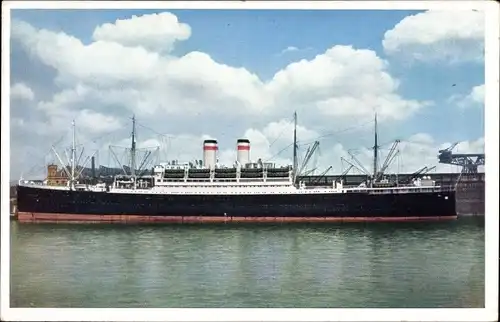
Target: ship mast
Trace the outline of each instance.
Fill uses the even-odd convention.
[[[297,172],[297,114],[295,110],[294,115],[294,128],[293,155],[293,173],[294,185],[295,183]]]
[[[76,153],[75,126],[75,122],[73,119],[72,124],[72,136],[71,163],[71,172],[70,185],[70,189],[74,189],[75,175],[75,163]]]
[[[132,132],[131,152],[131,177],[133,178],[134,182],[134,190],[136,186],[135,174],[136,162],[135,157],[136,159],[136,147],[135,134],[136,128],[135,119],[135,115],[133,115],[132,119],[132,123],[133,127]]]
[[[373,168],[372,187],[373,185],[373,181],[374,181],[377,174],[378,160],[378,150],[379,146],[378,145],[378,140],[377,121],[377,115],[375,112],[375,116],[374,139],[374,148],[373,146],[374,152]]]

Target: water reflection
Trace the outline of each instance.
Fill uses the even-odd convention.
[[[11,302],[12,306],[63,307],[437,307],[484,306],[484,225],[480,221],[461,221],[451,223],[423,224],[394,224],[292,225],[280,226],[258,225],[233,226],[117,225],[36,225],[12,223],[12,264]]]

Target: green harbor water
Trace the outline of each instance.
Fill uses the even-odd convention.
[[[244,307],[284,307],[349,308],[384,307],[418,308],[445,307],[484,307],[484,236],[484,217],[470,217],[451,222],[427,223],[296,225],[188,225],[21,224],[11,220],[11,307]]]

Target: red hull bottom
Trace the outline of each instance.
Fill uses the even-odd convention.
[[[254,223],[295,223],[340,222],[393,222],[416,221],[431,221],[454,220],[457,216],[409,217],[241,217],[219,216],[215,217],[197,216],[157,216],[135,215],[99,215],[42,213],[18,212],[18,222],[45,222],[50,223],[65,222],[86,223],[95,222],[114,223],[118,222],[125,223],[237,223],[241,222]]]

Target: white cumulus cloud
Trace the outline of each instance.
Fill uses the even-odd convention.
[[[286,53],[299,51],[299,48],[294,46],[288,46],[288,47],[282,50],[281,53],[282,54],[286,54]]]
[[[448,98],[448,102],[455,104],[461,108],[466,108],[475,107],[484,108],[485,100],[484,102],[485,96],[485,84],[480,84],[482,85],[477,85],[471,88],[467,94],[455,94]]]
[[[189,25],[179,22],[176,16],[168,12],[139,16],[133,16],[128,19],[116,20],[115,23],[107,23],[95,28],[93,35],[93,39],[97,41],[115,42],[127,46],[142,46],[150,50],[171,52],[176,41],[180,41],[187,40],[191,34],[191,29]]]
[[[467,98],[476,103],[480,104],[484,104],[485,94],[485,86],[483,83],[482,85],[474,86],[471,91],[468,95]]]
[[[12,23],[12,38],[23,46],[26,51],[46,65],[54,68],[58,73],[58,82],[65,86],[85,82],[99,87],[122,86],[131,83],[135,84],[149,80],[157,75],[158,68],[163,62],[157,53],[148,51],[141,47],[127,47],[115,42],[98,41],[85,45],[78,39],[62,32],[58,33],[43,29],[38,30],[26,22],[15,20]]]
[[[288,106],[293,105],[301,107],[307,106],[308,111],[313,111],[330,118],[357,116],[363,118],[373,118],[375,110],[382,118],[401,119],[409,116],[428,103],[404,99],[396,93],[400,83],[387,72],[387,62],[378,57],[374,51],[365,49],[356,49],[351,46],[336,46],[328,49],[325,53],[318,55],[313,60],[303,60],[293,63],[276,73],[271,81],[267,84],[267,88],[274,96],[276,105]]]
[[[10,91],[10,95],[12,99],[25,100],[31,101],[34,100],[35,96],[31,88],[26,85],[27,84],[21,83],[17,83],[12,86],[11,87]]]
[[[234,67],[214,61],[208,54],[194,51],[180,57],[167,56],[148,50],[144,47],[132,47],[114,39],[98,40],[89,44],[83,44],[80,40],[61,32],[57,33],[46,30],[38,30],[26,23],[17,21],[13,25],[13,39],[21,43],[25,49],[45,64],[54,68],[58,74],[57,82],[65,87],[64,91],[76,92],[77,86],[86,86],[88,94],[102,109],[111,103],[121,105],[130,112],[150,114],[166,113],[171,115],[208,113],[219,114],[275,115],[287,110],[306,108],[310,111],[333,119],[341,116],[372,117],[376,109],[382,119],[401,119],[411,115],[427,103],[405,99],[397,94],[398,82],[387,72],[387,63],[378,57],[374,51],[354,48],[350,46],[335,46],[311,60],[303,60],[291,64],[276,73],[272,79],[266,81],[243,67]],[[124,20],[119,25],[127,25]]]
[[[484,57],[484,38],[485,22],[484,13],[479,11],[450,9],[445,11],[428,11],[406,17],[384,35],[383,46],[386,53],[392,56],[401,56],[402,58],[424,62],[438,61],[455,63],[465,61],[482,61]]]
[[[129,144],[130,140],[125,138],[131,130],[124,120],[135,113],[140,123],[172,137],[168,142],[160,141],[165,158],[183,160],[201,157],[201,141],[208,136],[217,138],[220,143],[220,159],[227,164],[235,160],[235,139],[247,136],[252,142],[251,156],[253,160],[274,158],[278,162],[291,161],[291,153],[275,155],[292,141],[293,124],[291,118],[293,111],[298,111],[300,120],[297,131],[300,143],[313,141],[327,129],[347,128],[355,122],[371,121],[376,110],[381,122],[406,120],[432,102],[409,99],[399,94],[399,82],[390,72],[388,62],[380,58],[375,51],[347,46],[334,45],[311,59],[303,59],[289,64],[267,79],[244,67],[232,66],[216,60],[207,53],[193,51],[181,56],[173,56],[171,50],[176,42],[188,39],[191,34],[190,26],[179,21],[173,14],[167,13],[125,19],[95,27],[92,42],[88,43],[66,33],[36,28],[23,21],[12,21],[12,39],[37,62],[53,69],[56,78],[46,80],[53,83],[54,91],[38,100],[33,99],[31,118],[18,116],[11,123],[16,133],[14,138],[42,151],[41,145],[48,145],[70,128],[71,120],[75,120],[83,140],[115,131],[120,132],[117,139],[99,143],[99,147],[105,149],[114,142]],[[336,142],[332,144],[321,142],[323,168],[335,163],[333,171],[341,172],[340,156],[347,156],[348,147]],[[140,136],[141,142],[155,144],[158,136]],[[436,142],[427,142],[432,158],[435,162]],[[21,148],[13,152],[15,158],[24,155]],[[365,149],[366,161],[369,167],[370,149]],[[301,147],[302,154],[308,147]]]

